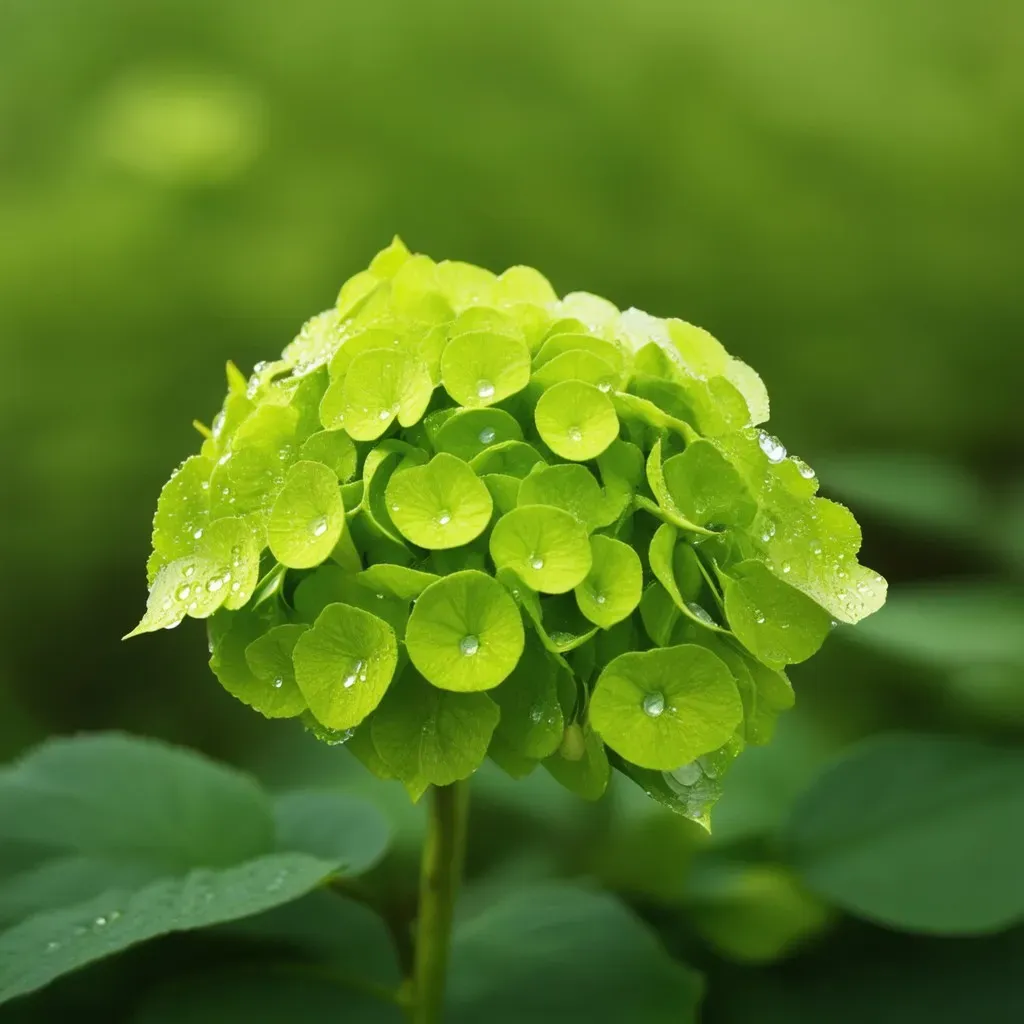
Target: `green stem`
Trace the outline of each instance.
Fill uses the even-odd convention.
[[[412,1024],[440,1024],[442,1019],[453,909],[462,872],[466,840],[469,788],[468,782],[457,782],[450,786],[433,787],[431,791],[427,831],[422,861],[415,956]]]

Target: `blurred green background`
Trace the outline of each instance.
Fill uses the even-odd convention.
[[[1016,746],[1024,735],[1024,457],[1019,400],[1024,376],[1024,60],[1024,6],[1007,0],[762,1],[524,0],[511,4],[225,0],[1,0],[0,18],[0,435],[2,439],[0,753],[10,757],[47,734],[114,726],[186,743],[252,768],[274,783],[309,778],[366,789],[384,801],[414,843],[418,818],[391,789],[289,725],[269,725],[227,697],[207,671],[201,626],[121,644],[143,608],[150,515],[169,469],[199,445],[189,421],[210,418],[224,390],[223,364],[272,357],[396,231],[413,250],[490,266],[537,265],[561,292],[580,289],[703,325],[762,373],[773,399],[772,430],[819,470],[825,493],[850,503],[865,527],[864,561],[891,579],[890,606],[856,631],[840,630],[816,661],[793,672],[799,703],[771,748],[740,760],[710,845],[618,784],[610,801],[582,807],[539,777],[517,786],[480,774],[472,872],[485,885],[565,873],[595,876],[623,894],[709,977],[706,1021],[844,1021],[823,992],[855,1020],[867,1001],[898,1020],[959,1021],[964,1007],[926,982],[940,974],[949,992],[985,985],[993,1022],[1023,999],[1006,966],[1021,934],[970,940],[912,938],[844,918],[808,897],[773,859],[770,832],[825,760],[865,734],[901,728],[961,733]],[[702,859],[741,856],[757,884],[701,888]],[[398,857],[391,889],[411,884],[407,862]]]

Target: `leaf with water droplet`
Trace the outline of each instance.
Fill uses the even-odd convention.
[[[267,604],[256,610],[248,608],[237,611],[220,610],[208,621],[211,652],[210,667],[227,692],[269,718],[292,717],[306,709],[306,703],[295,685],[290,654],[294,641],[305,627],[281,624],[282,613],[276,604]],[[261,671],[258,675],[247,657],[247,648],[257,643],[262,650],[257,663]],[[287,631],[269,641],[278,629]],[[279,678],[281,686],[274,685]]]
[[[606,497],[594,476],[586,466],[571,463],[544,467],[538,466],[523,480],[518,497],[518,505],[547,505],[561,508],[570,513],[591,531],[607,526],[614,522],[622,511],[623,505],[620,501]]]
[[[340,538],[345,525],[345,512],[335,471],[321,463],[303,460],[294,464],[289,471],[284,485],[273,506],[267,528],[270,549],[280,563],[292,568],[311,568],[321,563],[328,557]]]
[[[556,751],[562,740],[564,723],[556,681],[557,664],[544,649],[538,638],[528,635],[522,656],[513,673],[489,694],[501,710],[501,716],[492,741],[492,757],[496,747],[511,752],[521,758],[535,760],[547,757]]]
[[[695,645],[678,646],[624,654],[610,662],[600,675],[590,703],[590,720],[608,746],[637,766],[667,771],[720,747],[731,737],[744,712],[732,674],[726,665],[710,651]],[[644,706],[651,694],[661,696],[661,713],[651,714]]]
[[[342,423],[347,433],[356,441],[375,440],[386,432],[396,418],[401,426],[411,426],[422,418],[433,392],[433,384],[428,367],[418,358],[401,349],[373,349],[356,356],[352,361],[341,383],[340,404]],[[321,415],[324,426],[329,428],[337,425],[329,414],[328,399],[337,384],[333,384],[324,397]]]
[[[597,535],[591,537],[592,566],[585,580],[574,589],[579,610],[592,622],[606,630],[626,618],[638,607],[642,594],[643,572],[639,557],[630,545],[609,537]]]
[[[432,584],[422,592],[411,613],[406,633],[407,649],[413,664],[435,686],[456,691],[475,691],[493,688],[509,675],[518,661],[524,646],[524,629],[518,608],[501,584],[491,577],[477,570],[464,570],[445,577]],[[467,654],[462,642],[468,637],[476,638],[477,646],[471,656]]]
[[[535,466],[546,463],[544,459],[534,447],[524,442],[508,441],[496,443],[472,458],[470,465],[478,475],[495,474],[509,475],[521,479],[525,478]]]
[[[452,399],[461,405],[472,408],[493,405],[521,391],[529,383],[530,369],[530,352],[523,341],[498,333],[481,331],[462,334],[452,338],[443,352],[440,365],[442,384]]]
[[[733,632],[749,651],[767,666],[776,669],[805,660],[815,654],[831,630],[831,618],[828,612],[804,594],[777,578],[762,563],[750,560],[732,567],[722,577],[725,596],[725,612]]]
[[[472,541],[484,531],[490,521],[493,503],[489,490],[467,463],[451,454],[439,453],[427,465],[398,471],[391,476],[386,489],[385,500],[391,519],[405,538],[418,546],[433,550],[460,547]]]
[[[155,557],[150,562],[150,585],[159,568],[176,559],[192,553],[195,547],[195,532],[205,527],[209,520],[210,508],[209,482],[215,463],[209,458],[197,455],[187,459],[161,490],[153,522],[152,543]]]
[[[379,704],[392,679],[398,660],[397,638],[394,631],[385,621],[362,609],[338,603],[329,605],[321,612],[313,626],[298,639],[292,654],[296,681],[312,712],[321,723],[332,729],[354,728]]]
[[[665,460],[662,468],[667,491],[674,505],[690,520],[704,527],[714,524],[742,528],[750,524],[756,514],[757,506],[742,478],[716,446],[710,440],[696,440],[687,445],[684,451]]]
[[[357,451],[352,441],[344,430],[321,430],[310,435],[303,443],[300,450],[300,459],[324,464],[331,468],[341,483],[351,479],[357,469]]]
[[[586,461],[598,457],[618,437],[619,424],[615,409],[609,396],[593,385],[581,381],[565,380],[552,386],[539,398],[534,415],[537,430],[543,440],[555,454],[572,461]]]
[[[679,611],[698,625],[714,630],[722,630],[699,601],[704,583],[704,578],[699,565],[699,557],[690,545],[680,539],[678,530],[672,524],[664,523],[657,528],[649,548],[649,563],[653,574],[671,598]]]
[[[573,380],[588,383],[605,393],[609,393],[617,389],[620,383],[620,375],[613,366],[592,352],[581,349],[572,349],[560,353],[533,371],[529,388],[529,394],[540,393],[563,381]]]
[[[382,758],[399,778],[422,778],[435,785],[447,785],[470,776],[483,762],[500,713],[497,706],[487,694],[478,692],[453,692],[432,686],[415,671],[406,669],[370,720],[374,745]]]
[[[282,624],[273,627],[251,642],[245,649],[245,658],[252,676],[262,685],[266,699],[259,702],[264,706],[257,706],[252,699],[245,701],[270,717],[293,717],[306,710],[307,704],[295,681],[292,653],[297,640],[309,627],[303,624]]]
[[[522,441],[523,431],[515,417],[501,409],[461,409],[448,417],[433,436],[434,449],[439,452],[446,452],[468,462],[493,444],[501,444],[506,441]]]
[[[224,518],[210,524],[195,544],[194,553],[167,564],[158,572],[152,587],[143,619],[127,637],[177,625],[186,615],[196,618],[206,618],[223,605],[238,608],[248,600],[256,586],[259,566],[259,552],[249,526],[241,518]]]
[[[546,593],[563,593],[571,590],[585,579],[591,568],[592,556],[586,528],[574,516],[562,509],[544,505],[522,505],[502,517],[492,530],[489,546],[492,559],[497,567],[511,569],[532,589]]]

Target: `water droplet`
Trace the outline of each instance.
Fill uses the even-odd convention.
[[[812,547],[812,553],[816,556],[820,556],[822,553],[822,548],[820,544],[814,544]]]
[[[310,529],[313,536],[317,538],[321,537],[327,532],[328,526],[328,521],[326,516],[322,516],[310,523]]]
[[[105,927],[108,922],[107,918],[102,915],[96,917],[93,923],[96,928],[100,928]]]
[[[489,445],[495,440],[496,434],[496,430],[491,427],[486,427],[479,433],[479,442],[484,445]]]
[[[187,600],[191,593],[191,586],[186,584],[179,589],[176,594],[176,599],[183,602]]]
[[[785,447],[778,439],[764,431],[760,431],[758,435],[758,443],[770,463],[775,464],[781,463],[787,457],[787,451]]]
[[[215,577],[206,584],[206,589],[212,594],[216,594],[219,589],[223,587],[226,581],[219,576],[213,576]]]
[[[533,723],[540,723],[544,714],[540,707],[534,707],[530,713],[530,718]]]
[[[491,398],[495,393],[495,387],[493,383],[485,379],[478,380],[476,391],[479,398],[484,399]]]
[[[687,764],[680,766],[671,772],[664,773],[667,781],[671,780],[681,787],[688,788],[698,783],[702,778],[704,774],[698,762],[694,761]]]
[[[241,583],[237,581],[232,583],[231,588],[232,592],[237,593],[241,590]]]
[[[612,386],[610,382],[606,381],[602,381],[598,386],[598,388],[601,392],[608,393],[612,390]]]
[[[350,673],[343,681],[343,687],[347,689],[351,688],[355,683],[361,679],[365,679],[365,672],[364,674],[365,665],[364,661],[360,659],[354,665]]]
[[[218,460],[218,464],[223,465],[227,463],[232,457],[232,453],[229,451],[223,454]]]
[[[400,505],[396,503],[393,503],[390,507],[391,511],[394,512],[399,512],[400,510]]]
[[[478,637],[472,634],[467,634],[460,642],[460,651],[465,656],[472,656],[478,653],[480,645]]]
[[[605,595],[601,593],[595,591],[592,595],[595,602],[599,605],[603,605],[606,603],[607,599]]]
[[[451,521],[451,513],[446,509],[440,511],[437,518],[438,525],[445,526]]]
[[[554,643],[556,647],[563,648],[574,642],[575,638],[571,633],[563,631],[552,631],[549,635],[549,639]]]
[[[653,692],[647,694],[644,698],[642,704],[643,711],[650,717],[655,718],[659,717],[665,710],[665,700],[664,695],[660,692]]]
[[[713,617],[699,603],[687,601],[686,606],[688,610],[696,619],[705,624],[710,625],[715,625]]]
[[[755,622],[759,625],[763,625],[766,621],[765,617],[763,613],[758,610],[755,614]]]
[[[805,462],[799,458],[793,457],[792,460],[796,466],[801,477],[806,480],[810,480],[814,479],[816,475],[814,470]]]
[[[776,531],[776,527],[774,522],[768,519],[764,524],[761,535],[762,542],[767,543],[775,536]]]
[[[535,570],[541,570],[544,566],[544,560],[541,556],[534,554],[530,560],[531,567]]]
[[[383,408],[379,410],[378,417],[381,422],[386,421],[391,418],[392,413],[390,409]]]
[[[282,677],[278,677],[274,679],[272,686],[276,689],[279,689],[283,687],[284,681]]]
[[[781,566],[782,571],[785,575],[791,572],[791,566],[789,562],[784,561]]]
[[[61,948],[61,944],[56,941],[50,941],[46,944],[45,951],[47,953],[52,953],[57,951]]]
[[[212,432],[214,439],[217,439],[221,433],[224,427],[226,419],[225,413],[222,409],[216,415],[212,423]]]
[[[193,533],[194,539],[198,540],[202,538],[204,531],[202,527],[196,529]]]
[[[578,442],[581,441],[583,436],[582,431],[578,426],[572,426],[567,431],[567,435],[570,440],[574,442]]]
[[[122,915],[119,910],[113,910],[108,914],[108,919],[110,922],[114,922],[119,919]]]
[[[837,620],[833,619],[830,622],[830,627],[834,629],[835,628],[837,628],[839,624]]]

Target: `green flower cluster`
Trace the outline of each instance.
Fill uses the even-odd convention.
[[[212,669],[228,692],[269,717],[300,717],[327,742],[345,742],[372,772],[402,781],[413,795],[469,776],[488,755],[515,778],[542,764],[564,785],[588,799],[601,795],[615,766],[667,806],[705,823],[726,766],[746,744],[767,742],[777,714],[794,699],[783,669],[814,654],[837,621],[856,622],[884,602],[885,582],[857,563],[860,529],[846,508],[817,496],[815,473],[757,425],[768,418],[768,399],[760,378],[704,331],[683,321],[658,319],[581,292],[559,299],[539,272],[516,266],[497,276],[475,266],[411,255],[398,239],[342,288],[336,307],[311,319],[277,361],[258,364],[248,381],[229,363],[229,393],[198,453],[181,464],[161,493],[154,522],[147,612],[134,634],[174,626],[186,616],[208,619]]]

